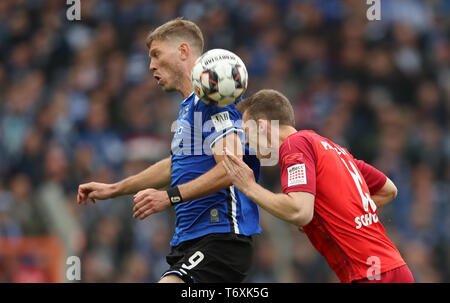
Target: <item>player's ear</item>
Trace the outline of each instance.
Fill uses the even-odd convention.
[[[178,49],[179,55],[181,60],[184,61],[188,59],[190,55],[191,50],[189,44],[188,44],[184,42],[180,44],[179,43]]]

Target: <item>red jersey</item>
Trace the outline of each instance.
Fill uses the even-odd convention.
[[[342,283],[374,276],[404,265],[405,263],[396,247],[387,237],[385,230],[378,218],[376,206],[370,195],[379,190],[386,183],[386,176],[368,164],[356,159],[345,149],[312,131],[303,130],[289,136],[280,147],[280,163],[282,188],[284,193],[295,192],[308,192],[315,195],[314,212],[313,219],[303,229],[313,245],[325,258],[329,265],[337,275]]]

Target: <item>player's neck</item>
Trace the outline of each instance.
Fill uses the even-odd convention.
[[[182,95],[183,99],[185,99],[192,94],[193,90],[192,91],[192,87],[188,87],[190,88],[182,89],[179,90]]]
[[[297,132],[297,131],[294,127],[285,125],[281,125],[279,128],[279,145],[280,145],[291,135]]]
[[[178,90],[182,94],[183,98],[184,99],[185,99],[190,95],[192,94],[193,90],[192,84],[191,81],[191,73],[193,68],[195,64],[195,60],[199,57],[193,57],[185,67],[185,73],[183,73],[183,78],[180,84],[181,84]]]
[[[178,91],[180,92],[183,98],[184,99],[185,99],[190,95],[192,94],[193,90],[191,82],[189,78],[184,78],[179,83]]]

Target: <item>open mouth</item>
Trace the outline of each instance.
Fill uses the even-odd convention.
[[[160,84],[161,78],[160,76],[156,75],[154,75],[154,77],[157,81],[158,85]]]

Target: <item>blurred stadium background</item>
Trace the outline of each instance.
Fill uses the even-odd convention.
[[[178,16],[197,22],[203,31],[207,49],[223,48],[235,51],[246,63],[250,77],[247,95],[262,88],[273,88],[284,92],[294,104],[298,128],[312,129],[350,149],[354,156],[375,165],[395,182],[399,190],[399,196],[379,213],[388,235],[399,248],[418,282],[450,282],[450,17],[450,2],[445,0],[381,0],[381,20],[369,22],[366,17],[368,6],[364,0],[245,0],[201,1],[81,0],[81,21],[68,21],[65,14],[68,7],[65,0],[0,0],[0,282],[32,282],[65,281],[66,257],[80,256],[82,282],[156,282],[166,267],[165,258],[173,228],[173,212],[169,210],[142,221],[132,220],[132,198],[128,196],[84,206],[76,205],[77,186],[86,181],[113,182],[140,171],[168,154],[171,137],[170,126],[178,111],[180,95],[161,92],[148,70],[149,60],[144,40],[150,29]],[[338,282],[323,259],[297,230],[261,211],[262,236],[258,237],[254,266],[248,282]],[[261,183],[275,191],[280,191],[278,167],[264,167]]]

